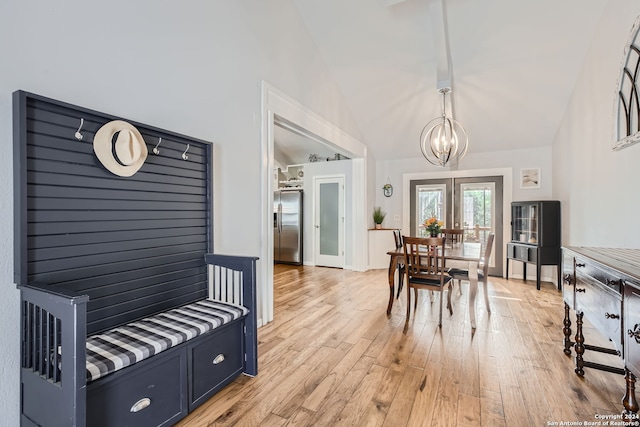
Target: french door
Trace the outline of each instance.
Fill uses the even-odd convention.
[[[485,242],[489,233],[494,231],[495,237],[489,274],[496,275],[502,275],[503,209],[503,176],[487,176],[485,177],[428,179],[410,181],[410,210],[411,214],[410,233],[414,236],[424,235],[425,231],[422,225],[424,219],[434,216],[445,223],[444,228],[450,228],[463,229],[464,242]]]

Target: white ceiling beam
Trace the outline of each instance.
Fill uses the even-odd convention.
[[[449,45],[446,10],[445,5],[445,0],[429,0],[429,12],[431,19],[432,32],[433,32],[434,47],[436,52],[437,78],[437,86],[438,90],[446,88],[452,89],[452,66]]]

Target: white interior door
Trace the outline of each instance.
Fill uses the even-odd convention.
[[[344,177],[341,176],[314,178],[314,227],[315,265],[343,268],[345,263],[344,246],[345,220],[344,181]]]

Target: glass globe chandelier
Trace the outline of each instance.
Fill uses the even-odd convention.
[[[468,147],[468,137],[466,131],[460,123],[446,115],[446,97],[451,91],[450,87],[437,89],[442,95],[443,102],[442,107],[442,116],[432,120],[426,124],[422,131],[420,138],[420,146],[423,156],[432,164],[438,166],[446,166],[449,161],[457,161],[465,155]]]

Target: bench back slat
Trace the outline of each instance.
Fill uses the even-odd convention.
[[[93,153],[93,139],[98,129],[110,121],[120,118],[17,90],[14,94],[15,252],[15,282],[19,285],[32,285],[71,290],[88,296],[87,313],[87,334],[93,334],[144,317],[208,297],[207,268],[203,260],[204,254],[212,252],[211,223],[211,175],[211,143],[124,119],[138,129],[144,138],[149,154],[141,169],[132,177],[119,177],[106,170]],[[84,121],[81,142],[74,138],[82,117]],[[161,136],[159,156],[152,153]],[[181,158],[188,144],[188,161]]]

